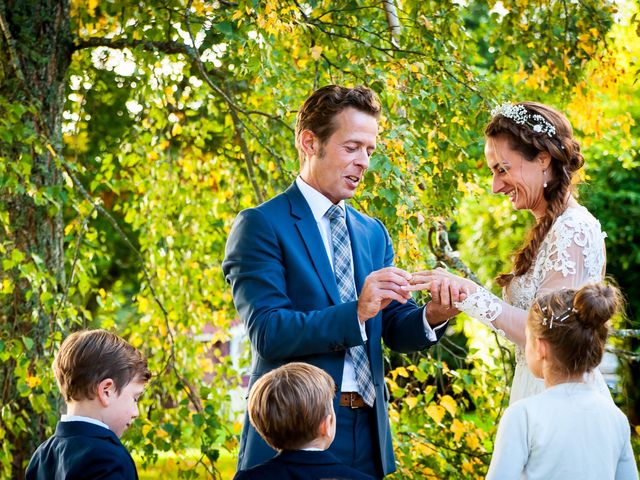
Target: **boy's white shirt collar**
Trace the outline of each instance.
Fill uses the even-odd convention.
[[[70,415],[62,414],[60,420],[62,422],[82,421],[83,422],[89,423],[106,428],[106,429],[110,430],[108,426],[104,423],[94,418],[84,416],[76,415]]]

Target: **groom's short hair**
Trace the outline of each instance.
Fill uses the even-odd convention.
[[[319,436],[319,427],[326,416],[332,413],[332,404],[335,393],[335,384],[331,376],[322,369],[306,363],[292,362],[268,372],[255,382],[250,391],[248,401],[248,411],[250,421],[268,445],[278,451],[299,449]]]
[[[378,119],[381,112],[381,107],[378,97],[374,91],[364,85],[356,86],[351,88],[337,85],[327,85],[315,91],[304,103],[298,113],[295,132],[296,144],[301,162],[306,161],[299,140],[301,132],[305,130],[309,130],[316,134],[322,145],[337,129],[333,118],[345,109],[350,107],[370,115]]]

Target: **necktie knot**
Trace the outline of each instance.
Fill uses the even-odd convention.
[[[326,214],[330,221],[332,221],[336,219],[340,219],[344,217],[344,213],[343,209],[336,205],[333,205],[328,209]]]

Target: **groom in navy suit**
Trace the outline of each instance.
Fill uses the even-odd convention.
[[[231,287],[236,308],[247,329],[252,349],[250,387],[263,374],[288,362],[301,361],[320,367],[330,374],[338,387],[335,403],[338,433],[329,451],[345,464],[378,478],[396,470],[387,411],[388,393],[385,385],[381,339],[393,350],[403,352],[422,350],[437,342],[443,333],[446,320],[458,312],[443,306],[449,304],[448,299],[418,307],[407,289],[411,274],[393,266],[394,252],[388,232],[380,221],[357,211],[345,203],[357,190],[369,165],[369,159],[376,146],[380,105],[374,92],[366,87],[347,88],[331,84],[318,90],[308,98],[297,116],[296,141],[301,163],[300,175],[286,191],[257,207],[243,211],[238,216],[229,236],[222,268]],[[246,469],[272,458],[276,452],[269,447],[245,418],[237,468]],[[451,288],[452,300],[459,300],[460,293]],[[450,289],[442,287],[443,297]]]

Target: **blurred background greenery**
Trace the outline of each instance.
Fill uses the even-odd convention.
[[[284,189],[296,176],[298,164],[292,133],[297,108],[315,88],[329,83],[366,84],[378,91],[384,106],[379,147],[355,205],[384,222],[393,237],[399,266],[412,270],[452,262],[437,239],[445,232],[460,257],[490,289],[495,273],[509,268],[510,257],[533,218],[525,212],[514,212],[504,199],[490,195],[490,175],[484,167],[482,132],[492,106],[506,100],[538,100],[567,112],[587,158],[580,198],[607,230],[608,269],[628,296],[627,317],[616,320],[619,333],[640,329],[640,184],[638,65],[640,49],[637,1],[538,2],[531,0],[479,1],[200,1],[75,1],[14,0],[0,3],[0,291],[1,477],[19,478],[30,455],[54,427],[62,408],[50,367],[55,350],[70,331],[93,326],[114,329],[147,354],[155,375],[142,402],[142,414],[123,440],[135,455],[142,478],[229,478],[233,474],[244,401],[248,348],[220,269],[227,233],[236,214]],[[505,407],[513,364],[512,350],[480,325],[460,317],[437,348],[409,356],[387,354],[388,380],[399,470],[393,478],[483,478],[489,461],[497,422]],[[634,449],[639,455],[639,337],[632,335],[611,340],[620,364],[614,397],[634,427]]]

